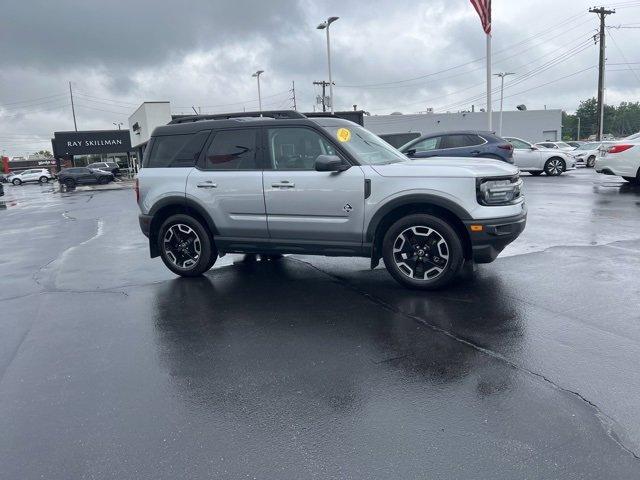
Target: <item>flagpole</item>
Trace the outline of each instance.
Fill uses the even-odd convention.
[[[486,61],[487,89],[487,103],[486,112],[487,110],[488,131],[493,131],[492,124],[492,113],[491,86],[492,76],[491,53],[491,33],[486,33]]]

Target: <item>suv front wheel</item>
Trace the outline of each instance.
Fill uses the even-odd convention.
[[[165,220],[160,229],[157,239],[162,260],[170,270],[180,276],[189,277],[199,276],[211,268],[217,259],[217,252],[205,227],[196,219],[188,215],[177,214],[171,216]]]
[[[402,218],[397,221],[388,229],[383,240],[382,252],[386,268],[393,277],[401,284],[411,288],[427,290],[440,288],[449,284],[461,270],[464,259],[463,250],[460,238],[453,228],[445,221],[437,217],[426,214],[413,214]]]

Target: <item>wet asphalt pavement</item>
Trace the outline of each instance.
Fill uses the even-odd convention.
[[[60,193],[52,186],[6,186],[0,205],[0,479],[350,478],[386,479],[423,478],[640,478],[640,189],[584,168],[559,178],[525,176],[530,221],[523,235],[493,264],[479,266],[476,276],[438,293],[403,290],[381,267],[371,272],[365,259],[290,257],[278,262],[250,262],[238,256],[225,256],[204,278],[178,280],[156,259],[148,259],[146,238],[139,232],[132,190]]]

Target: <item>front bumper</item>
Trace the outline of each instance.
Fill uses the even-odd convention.
[[[149,237],[150,228],[152,219],[152,216],[150,215],[143,214],[139,214],[139,223],[142,233],[147,237]]]
[[[477,263],[489,263],[495,260],[501,251],[509,244],[516,239],[525,228],[527,213],[526,208],[523,208],[523,212],[515,216],[499,218],[479,220],[470,220],[464,222],[470,237],[472,250],[473,260]]]

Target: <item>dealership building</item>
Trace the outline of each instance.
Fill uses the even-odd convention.
[[[487,130],[487,114],[483,112],[433,113],[419,114],[363,115],[362,111],[352,112],[336,112],[337,116],[355,121],[378,135],[401,134],[409,133],[424,134],[456,130]],[[502,135],[518,137],[533,143],[540,141],[556,141],[562,138],[562,110],[518,110],[503,112],[503,122]],[[167,124],[172,120],[181,116],[172,115],[169,101],[159,101],[155,102],[143,102],[128,119],[130,144],[137,158],[141,158],[154,128]],[[499,112],[494,112],[492,118],[494,130],[498,130],[499,120]]]
[[[90,131],[71,131],[55,132],[52,141],[52,147],[57,169],[74,166],[83,166],[96,162],[118,162],[121,166],[126,165],[130,167],[135,161],[135,157],[132,157],[132,149],[128,130],[94,130]]]

